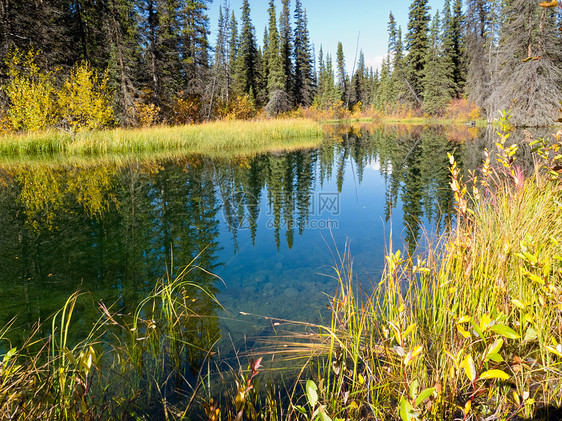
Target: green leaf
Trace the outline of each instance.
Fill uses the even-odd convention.
[[[480,379],[496,379],[496,378],[504,380],[508,380],[510,377],[508,374],[501,370],[497,369],[492,369],[494,370],[490,370],[486,371],[480,375]]]
[[[495,325],[490,327],[490,329],[494,332],[503,336],[506,338],[511,339],[519,339],[520,337],[514,330],[504,325]]]
[[[13,347],[4,355],[3,360],[3,364],[7,364],[10,359],[14,356],[17,350],[17,348]]]
[[[490,347],[486,354],[485,355],[484,360],[485,362],[491,359],[493,361],[498,362],[502,362],[503,358],[499,355],[499,352],[503,345],[503,340],[502,338],[498,338]]]
[[[399,413],[402,420],[403,421],[409,421],[411,420],[411,416],[409,415],[413,412],[413,408],[409,402],[403,396],[400,401]]]
[[[325,406],[322,406],[320,409],[319,413],[319,417],[321,421],[332,421],[332,420],[325,412]]]
[[[70,350],[66,347],[62,349],[65,356],[66,356],[75,367],[78,367],[78,362],[75,357]]]
[[[435,388],[426,388],[419,394],[415,401],[415,405],[418,406],[422,403],[435,392]]]
[[[415,397],[417,394],[417,392],[419,384],[418,380],[414,380],[410,385],[410,396]]]
[[[310,406],[314,408],[316,405],[318,401],[318,395],[317,390],[318,390],[317,386],[313,380],[307,380],[306,385],[306,393]]]
[[[307,412],[303,407],[299,405],[295,405],[294,408],[296,411],[302,414],[306,414]]]
[[[526,332],[525,334],[524,341],[530,341],[534,340],[538,337],[537,333],[535,329],[531,327],[529,327]]]
[[[503,357],[500,354],[496,353],[490,353],[486,356],[485,361],[491,360],[497,363],[500,363],[504,361]]]
[[[472,326],[474,331],[477,335],[479,338],[483,339],[484,337],[483,331],[482,330],[478,324],[473,320],[472,319],[471,324]]]

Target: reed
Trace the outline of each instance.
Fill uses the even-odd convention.
[[[5,135],[0,138],[0,157],[25,158],[48,157],[58,155],[75,157],[105,155],[147,154],[161,152],[177,151],[186,153],[221,154],[228,152],[235,154],[278,151],[318,146],[322,136],[322,129],[317,123],[304,119],[281,119],[277,120],[247,121],[224,121],[173,127],[164,126],[139,129],[119,129],[72,134],[54,131],[16,135]]]

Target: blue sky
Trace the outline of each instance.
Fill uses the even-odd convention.
[[[387,26],[389,13],[392,11],[398,24],[402,26],[403,34],[407,32],[408,12],[412,0],[300,0],[307,11],[311,40],[315,47],[317,54],[321,44],[325,53],[330,52],[334,58],[338,41],[343,43],[345,59],[348,72],[352,71],[358,35],[359,35],[359,49],[363,51],[368,66],[378,67],[386,53],[387,45]],[[264,29],[268,22],[267,12],[269,0],[249,0],[251,12],[251,18],[255,28],[258,44],[262,44]],[[214,46],[216,36],[219,6],[224,4],[224,0],[214,0],[209,7],[209,14],[211,29],[211,41]],[[229,0],[231,10],[234,10],[238,22],[240,21],[242,0]],[[437,9],[441,10],[444,0],[430,0],[432,17]],[[278,17],[281,7],[281,0],[275,0],[276,8]],[[291,0],[291,20],[294,12],[294,0]]]

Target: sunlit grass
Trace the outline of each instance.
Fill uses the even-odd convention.
[[[0,156],[12,158],[30,158],[58,156],[71,157],[103,155],[145,154],[175,151],[186,153],[197,153],[215,155],[254,153],[288,150],[318,146],[322,137],[322,129],[317,123],[304,119],[280,119],[257,121],[225,121],[194,125],[171,127],[166,126],[138,129],[120,129],[72,134],[60,132],[50,132],[15,135],[5,135],[0,138]]]

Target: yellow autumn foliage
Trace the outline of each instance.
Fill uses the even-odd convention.
[[[43,72],[36,61],[39,52],[31,50],[25,54],[16,49],[10,53],[6,62],[8,67],[8,74],[10,78],[4,89],[10,103],[9,108],[6,113],[7,119],[12,129],[17,130],[32,131],[43,130],[53,125],[56,120],[56,98],[52,72]]]
[[[73,132],[84,130],[98,129],[110,125],[113,121],[114,116],[112,107],[110,103],[110,91],[108,85],[108,75],[106,71],[101,78],[91,67],[87,61],[76,66],[71,70],[70,77],[65,81],[61,90],[57,93],[61,119],[63,124]]]
[[[237,97],[231,104],[231,108],[229,112],[226,117],[227,120],[247,120],[252,118],[256,116],[257,110],[254,102],[249,95],[245,94]]]
[[[10,54],[6,61],[9,79],[3,89],[6,94],[9,104],[6,110],[0,111],[0,116],[4,116],[0,122],[0,128],[29,132],[45,130],[54,127],[63,128],[72,132],[95,129],[110,125],[114,120],[114,115],[111,103],[111,93],[108,83],[108,76],[107,72],[101,76],[86,62],[76,65],[71,71],[58,90],[55,77],[59,71],[44,72],[37,63],[39,55],[37,51],[31,50],[25,54],[15,48]]]

